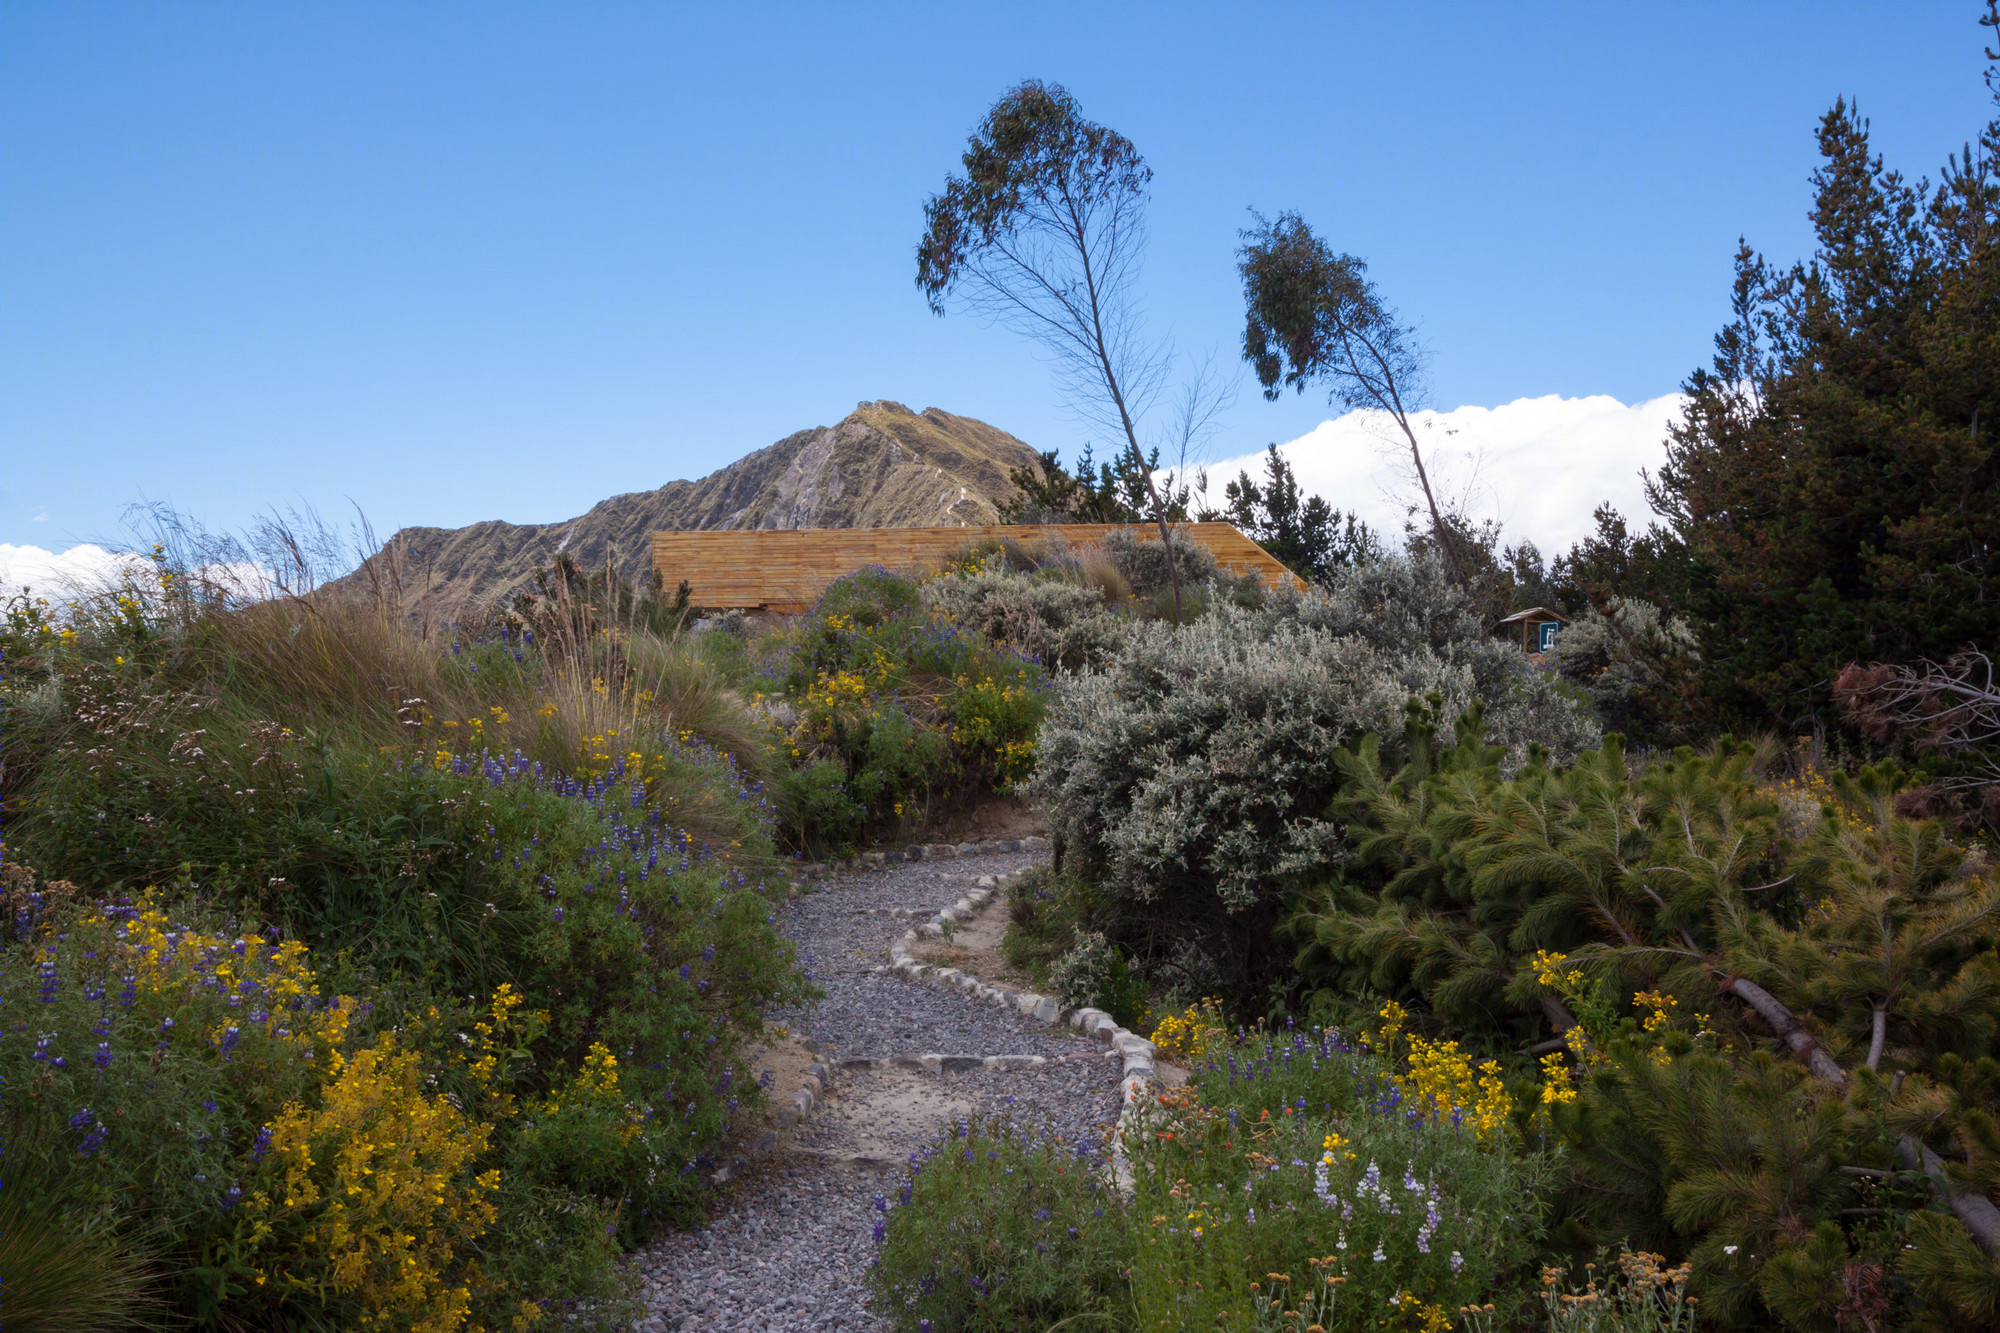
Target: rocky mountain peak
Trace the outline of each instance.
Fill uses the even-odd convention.
[[[393,535],[384,550],[400,566],[402,582],[435,606],[487,605],[531,585],[533,570],[566,551],[585,569],[609,564],[636,581],[649,575],[649,536],[657,530],[699,529],[932,526],[997,522],[995,502],[1013,493],[1009,469],[1030,465],[1037,455],[1026,443],[990,425],[929,406],[919,413],[889,399],[858,402],[854,412],[835,424],[799,431],[694,481],[677,480],[653,490],[610,497],[575,519],[542,525],[487,521],[456,529],[412,526]]]

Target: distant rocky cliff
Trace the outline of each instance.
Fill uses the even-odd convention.
[[[520,525],[491,520],[456,529],[413,527],[396,532],[377,559],[393,559],[405,589],[438,606],[484,605],[531,585],[533,570],[565,551],[587,570],[609,563],[635,581],[649,576],[649,534],[656,530],[704,529],[925,526],[997,522],[994,502],[1013,493],[1008,470],[1034,462],[1036,455],[1024,442],[985,423],[930,408],[919,413],[887,400],[864,403],[836,425],[800,431],[694,482],[680,480],[654,490],[614,496],[568,522]]]

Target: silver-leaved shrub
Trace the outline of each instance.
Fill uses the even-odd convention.
[[[1017,573],[997,567],[967,573],[949,574],[924,582],[922,592],[925,609],[1038,660],[1051,670],[1100,665],[1124,637],[1125,621],[1107,607],[1100,588],[1060,577]]]
[[[1329,589],[1272,592],[1253,610],[1219,600],[1200,621],[1177,629],[1158,623],[1137,626],[1100,669],[1063,681],[1041,729],[1034,789],[1046,800],[1069,870],[1142,912],[1157,943],[1192,932],[1212,956],[1260,937],[1252,919],[1275,906],[1289,879],[1328,871],[1341,857],[1341,828],[1325,814],[1340,778],[1333,752],[1368,732],[1400,738],[1410,700],[1438,697],[1438,726],[1445,732],[1474,701],[1484,701],[1488,734],[1517,766],[1536,745],[1562,763],[1600,738],[1587,700],[1570,685],[1529,666],[1518,650],[1491,637],[1470,605],[1432,559],[1419,555],[1346,570]]]

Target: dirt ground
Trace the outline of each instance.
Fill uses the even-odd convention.
[[[1002,943],[1009,921],[1009,908],[1003,896],[992,902],[970,922],[958,926],[949,938],[924,937],[911,949],[912,955],[932,965],[953,967],[972,974],[989,983],[1017,990],[1035,989],[1032,980],[1009,964]]]
[[[1017,796],[999,795],[990,797],[971,809],[955,812],[931,823],[920,837],[912,837],[910,841],[951,842],[1015,839],[1048,834],[1047,821],[1039,805]]]

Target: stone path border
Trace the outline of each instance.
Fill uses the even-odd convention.
[[[1043,836],[1031,836],[1023,839],[991,840],[956,843],[910,844],[901,849],[863,852],[843,860],[797,866],[794,872],[806,879],[817,879],[844,872],[882,868],[907,862],[989,854],[1050,851],[1052,847],[1050,839]]]
[[[878,868],[908,860],[940,859],[981,853],[1047,850],[1049,839],[1037,838],[980,843],[912,845],[905,851],[869,852],[845,862],[801,867],[800,872],[807,880],[842,870]],[[838,1061],[838,1067],[849,1070],[912,1069],[933,1073],[977,1069],[1009,1070],[1038,1067],[1049,1062],[1040,1055],[1005,1054],[985,1057],[934,1054],[888,1059],[857,1059]],[[779,1129],[793,1128],[820,1106],[833,1079],[833,1066],[823,1060],[809,1064],[789,1102],[776,1108],[774,1118]],[[992,876],[981,876],[971,894],[935,914],[919,929],[923,934],[942,935],[949,924],[965,920],[999,888],[999,882]],[[741,1156],[726,1158],[712,1178],[719,1185],[741,1174],[747,1165]],[[776,1132],[766,1130],[749,1149],[750,1157],[763,1157],[775,1147]],[[906,920],[922,916],[920,910],[870,908],[864,914]]]
[[[890,970],[909,981],[960,991],[1048,1025],[1063,1023],[1097,1040],[1122,1061],[1121,1108],[1118,1139],[1111,1145],[1113,1175],[1121,1189],[1129,1189],[1131,1177],[1122,1144],[1124,1131],[1142,1120],[1148,1087],[1157,1078],[1154,1043],[1118,1025],[1108,1013],[1091,1007],[1064,1009],[1056,998],[992,985],[960,969],[924,964],[910,955],[907,947],[927,936],[943,936],[950,926],[973,919],[1017,875],[980,877],[975,888],[890,945]],[[987,1057],[991,1059],[1017,1059],[1023,1057]]]

